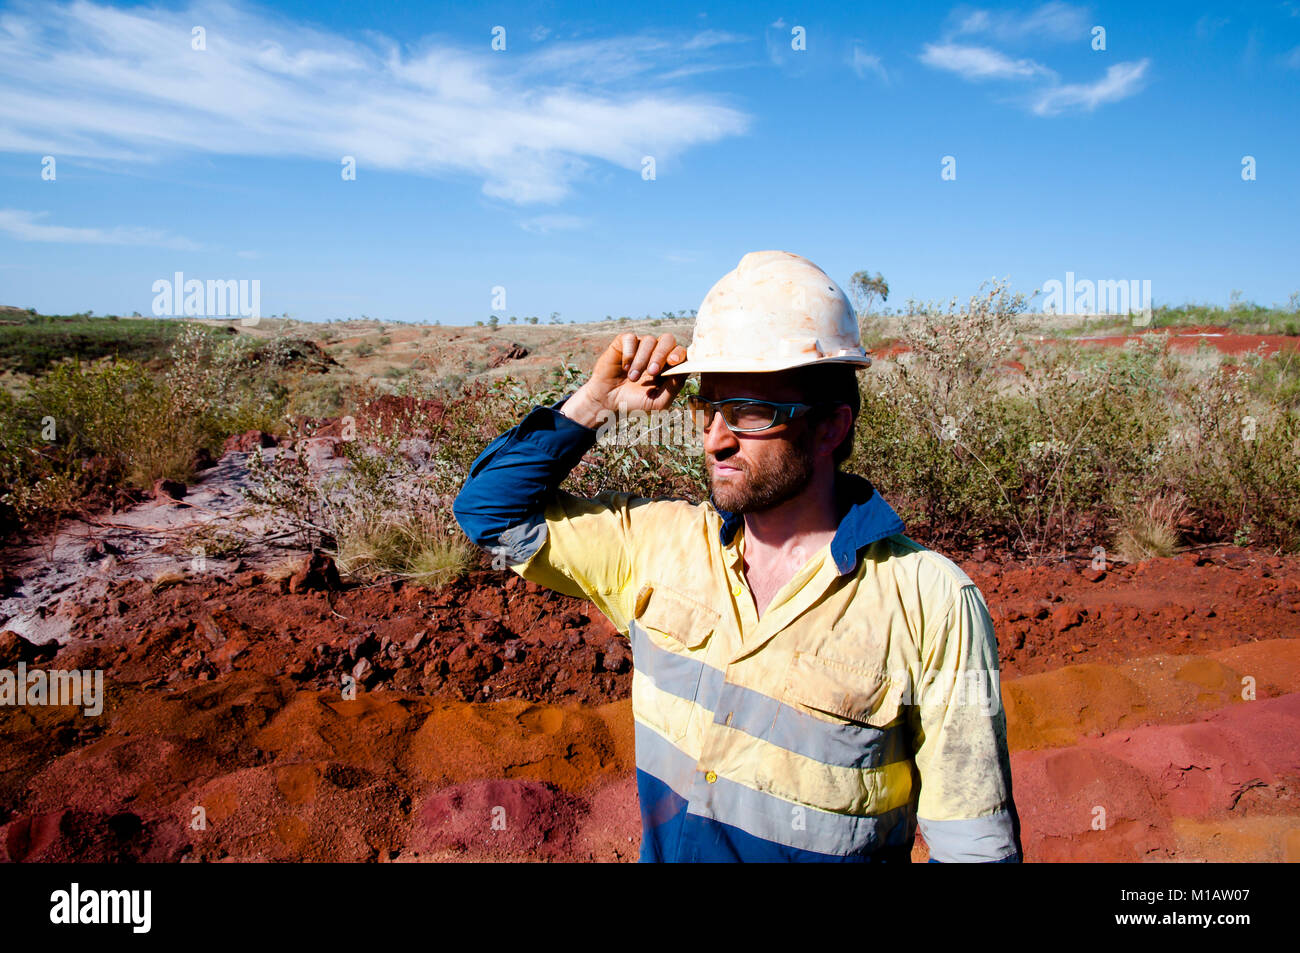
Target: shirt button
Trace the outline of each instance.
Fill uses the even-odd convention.
[[[707,782],[711,784],[717,781],[717,773],[711,770],[706,773],[705,777]]]

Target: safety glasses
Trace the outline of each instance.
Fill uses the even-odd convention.
[[[711,424],[715,412],[721,414],[725,424],[734,433],[753,433],[767,430],[806,414],[817,406],[803,403],[782,403],[743,398],[731,398],[715,402],[706,400],[696,395],[689,395],[686,400],[690,414],[700,432],[706,431]]]

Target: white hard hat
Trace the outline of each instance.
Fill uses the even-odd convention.
[[[687,348],[687,361],[661,372],[664,376],[700,372],[765,372],[823,363],[845,363],[867,368],[872,361],[862,345],[855,313],[846,295],[829,276],[809,260],[785,251],[760,251],[746,254],[735,269],[713,285],[698,311],[692,343]]]

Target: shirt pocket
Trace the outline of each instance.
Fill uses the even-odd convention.
[[[881,803],[892,800],[895,792],[885,791],[887,766],[908,758],[903,704],[905,685],[880,667],[859,665],[829,657],[795,651],[778,696],[779,703],[766,740],[771,743],[755,773],[760,788],[791,801],[834,813],[877,814]]]
[[[787,672],[783,693],[785,701],[848,721],[882,729],[894,722],[900,715],[905,685],[880,667],[856,665],[833,658],[796,651]]]
[[[707,643],[721,619],[721,614],[689,596],[661,584],[647,584],[638,591],[631,626],[634,671],[633,688],[634,712],[639,719],[673,741],[681,740],[688,732],[705,667],[703,661]]]

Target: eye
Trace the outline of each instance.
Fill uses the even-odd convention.
[[[771,424],[775,415],[775,408],[761,403],[741,403],[730,406],[734,423],[741,428],[763,427]]]

